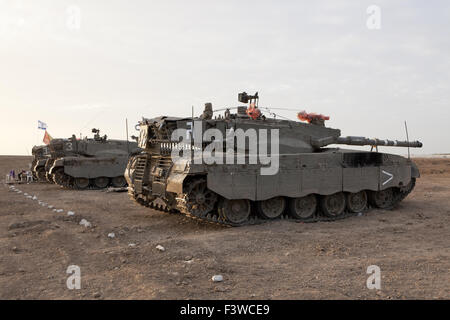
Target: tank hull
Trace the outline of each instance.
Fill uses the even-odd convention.
[[[180,211],[190,217],[225,225],[238,226],[265,220],[269,214],[260,214],[261,205],[278,202],[280,214],[273,208],[273,214],[278,218],[285,216],[298,220],[315,221],[325,218],[330,219],[338,219],[350,214],[362,212],[371,207],[392,208],[410,193],[420,175],[416,166],[412,160],[393,154],[336,149],[329,149],[323,152],[279,155],[279,171],[273,175],[260,175],[261,165],[237,164],[210,165],[198,164],[185,160],[171,164],[170,157],[146,153],[130,158],[125,175],[129,185],[129,195],[141,205],[154,206],[168,210]],[[244,221],[229,220],[223,212],[224,203],[248,203],[250,212]],[[289,204],[315,198],[314,213],[305,218],[289,209]],[[334,216],[329,214],[326,203],[333,200],[338,203],[343,198],[345,210]],[[195,196],[200,198],[204,196],[214,199],[210,209],[197,210]],[[192,185],[204,185],[202,194],[192,194]],[[389,197],[384,202],[376,201],[380,197]],[[359,199],[359,206],[355,205],[355,197]],[[299,212],[305,211],[300,207]]]
[[[66,157],[55,160],[48,173],[53,176],[54,182],[65,187],[75,189],[101,189],[111,186],[118,187],[122,187],[126,186],[126,182],[123,176],[124,171],[128,161],[128,156],[120,156],[116,157],[97,157],[93,158],[83,157]]]

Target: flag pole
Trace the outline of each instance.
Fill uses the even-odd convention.
[[[127,146],[128,156],[130,152],[129,148],[129,144],[128,131],[128,121],[126,117],[126,134]]]

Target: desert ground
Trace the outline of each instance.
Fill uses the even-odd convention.
[[[129,199],[126,193],[66,190],[52,184],[38,183],[15,185],[23,194],[18,194],[2,183],[0,189],[0,299],[450,299],[450,158],[417,158],[416,162],[422,174],[413,192],[394,210],[372,210],[362,215],[334,222],[300,223],[284,220],[237,228],[226,228],[197,222],[178,214],[164,213],[140,206]],[[31,161],[31,157],[11,156],[0,156],[0,172],[3,178],[12,169],[26,169]],[[372,264],[381,268],[381,290],[370,290],[366,287],[367,269]],[[68,277],[67,268],[71,265],[79,265],[81,273],[81,289],[68,290],[66,283]],[[64,211],[56,212],[39,204],[39,200]],[[221,274],[224,282],[213,282],[210,277]],[[84,218],[93,225],[87,228],[78,223]],[[35,196],[36,201],[25,197],[23,193]],[[165,251],[157,250],[158,245],[163,246]],[[73,211],[75,215],[69,216],[67,211]],[[114,239],[107,236],[114,232]]]

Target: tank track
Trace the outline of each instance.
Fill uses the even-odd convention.
[[[236,227],[263,224],[269,222],[280,220],[293,221],[291,222],[304,223],[329,222],[341,220],[351,217],[357,216],[360,213],[354,213],[347,210],[341,215],[333,217],[324,216],[318,208],[315,213],[311,218],[305,219],[297,219],[292,217],[287,213],[283,213],[278,219],[263,219],[258,216],[253,207],[251,216],[247,221],[241,224],[234,224],[226,221],[220,213],[212,213],[202,216],[196,215],[187,208],[183,199],[179,199],[177,203],[180,213],[196,221],[223,227]],[[141,198],[137,198],[133,191],[129,189],[129,194],[131,199],[140,205],[148,207],[158,211],[164,212],[175,213],[177,210],[171,210],[164,204],[156,204],[155,201],[146,202]],[[415,179],[411,179],[411,184],[403,188],[397,189],[396,188],[394,200],[391,206],[383,210],[390,210],[394,208],[405,198],[411,193],[415,186]],[[369,204],[362,213],[365,213],[377,208]]]
[[[56,179],[55,174],[53,174],[52,177],[53,182],[58,185],[64,188],[74,190],[103,190],[108,188],[109,187],[113,186],[111,180],[105,188],[100,188],[96,186],[89,182],[89,186],[85,188],[81,188],[77,187],[73,180],[73,178],[67,175],[65,175],[64,179],[60,180]]]
[[[46,177],[46,173],[44,167],[43,169],[42,167],[35,171],[33,171],[33,176],[35,180],[35,181],[39,182],[43,182],[47,183],[48,181]]]

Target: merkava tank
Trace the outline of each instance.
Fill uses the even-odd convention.
[[[32,159],[31,169],[33,176],[34,179],[38,181],[45,182],[46,180],[45,169],[45,165],[46,161],[50,158],[50,154],[49,147],[46,145],[40,145],[38,146],[33,146],[32,150],[32,154],[33,160]]]
[[[125,174],[130,196],[141,205],[152,207],[166,211],[176,210],[192,218],[230,226],[239,226],[282,217],[308,222],[339,219],[359,213],[371,208],[392,209],[412,191],[420,175],[417,167],[411,159],[393,154],[378,152],[378,146],[421,147],[422,142],[371,139],[352,136],[342,138],[340,130],[326,127],[324,122],[330,118],[321,115],[299,112],[298,117],[306,122],[265,118],[258,107],[258,95],[250,96],[243,92],[239,97],[239,101],[251,105],[238,107],[235,115],[227,108],[224,115],[213,118],[212,104],[207,103],[202,116],[185,118],[161,117],[140,121],[140,135],[138,143],[143,152],[130,158]],[[370,151],[342,149],[329,145],[343,145],[372,146]],[[246,138],[259,137],[257,150],[246,143]],[[271,139],[265,137],[261,132],[270,132]],[[264,155],[271,149],[270,162]]]
[[[126,181],[123,175],[128,161],[129,154],[138,151],[137,142],[131,142],[124,140],[118,140],[108,139],[106,135],[100,137],[100,131],[96,128],[91,130],[95,134],[93,139],[89,138],[78,140],[74,136],[67,141],[62,141],[62,146],[60,145],[58,149],[64,151],[64,155],[54,160],[48,172],[55,183],[64,187],[74,189],[102,189],[109,186],[118,187],[126,187]]]
[[[48,146],[49,153],[49,157],[45,160],[44,171],[45,179],[47,182],[54,183],[54,174],[50,174],[50,170],[56,160],[65,156],[76,156],[76,149],[77,145],[76,142],[77,138],[73,135],[72,137],[68,138],[55,138],[51,140]]]

